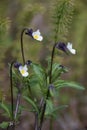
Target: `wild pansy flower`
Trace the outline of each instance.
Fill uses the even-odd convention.
[[[16,62],[14,63],[14,67],[18,69],[23,77],[27,77],[29,75],[28,70],[28,66],[31,66],[29,65],[33,62],[29,60],[27,61],[26,62],[24,66],[20,63]]]
[[[21,66],[23,65],[19,66],[19,70],[21,74],[23,77],[27,77],[29,75],[28,70],[28,69],[27,65]]]
[[[39,40],[37,41],[42,41],[43,40],[43,36],[42,38],[39,28],[38,30],[34,32],[33,29],[27,29],[26,33],[24,33],[30,36],[34,39]]]
[[[71,52],[72,54],[76,54],[76,50],[72,48],[72,43],[68,42],[66,46],[66,44],[62,42],[58,42],[56,45],[56,49],[57,48],[65,52],[66,54],[68,51]]]
[[[42,41],[43,39],[43,37],[42,37],[40,32],[39,29],[38,30],[32,33],[33,38],[39,41]]]
[[[67,48],[72,54],[76,54],[76,50],[72,48],[72,43],[68,42],[67,47]]]

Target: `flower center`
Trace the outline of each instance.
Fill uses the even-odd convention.
[[[32,36],[36,39],[38,39],[40,37],[37,35]]]
[[[21,74],[25,74],[25,70],[21,70]]]

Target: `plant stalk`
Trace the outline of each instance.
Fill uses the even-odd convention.
[[[14,115],[14,109],[13,104],[14,106],[13,93],[13,83],[12,74],[12,70],[13,64],[16,62],[14,61],[11,62],[10,71],[10,82],[11,94],[11,106],[12,118],[13,125],[11,126],[8,126],[7,130],[9,130],[10,127],[11,127],[12,130],[15,130]]]
[[[51,63],[49,77],[49,84],[53,83],[52,82],[52,69],[53,61],[54,57],[55,47],[57,43],[55,43],[52,50],[51,59]],[[45,100],[45,103],[44,103],[41,117],[39,130],[41,130],[43,122],[45,112],[46,108],[46,102]],[[46,100],[49,98],[49,86],[48,88],[46,98]]]
[[[23,40],[23,36],[26,29],[27,31],[27,28],[24,28],[21,33],[21,51],[23,62],[23,64],[25,64],[25,60],[24,51]]]
[[[12,120],[14,120],[14,111],[13,107],[14,103],[13,98],[13,86],[12,73],[12,69],[14,62],[14,60],[11,64],[10,69],[10,82],[11,94],[11,106],[12,116]]]
[[[34,130],[38,130],[38,113],[36,111],[35,116],[35,125],[33,126],[35,126]]]
[[[14,117],[15,121],[17,116],[18,113],[20,101],[20,97],[21,95],[20,91],[18,91],[17,98],[16,107]]]

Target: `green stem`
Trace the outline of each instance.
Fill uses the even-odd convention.
[[[20,91],[18,91],[17,98],[16,107],[14,117],[15,121],[17,116],[18,113],[20,101],[20,97],[21,95]]]
[[[55,49],[57,43],[55,43],[53,47],[51,58],[51,64],[49,77],[49,84],[53,83],[52,82],[52,69],[53,61],[54,57]]]
[[[52,50],[51,61],[50,71],[49,78],[49,84],[53,83],[52,82],[52,69],[53,61],[54,57],[55,47],[57,43],[55,43]],[[45,102],[43,108],[41,117],[39,130],[41,130],[43,121],[46,108],[46,101]],[[46,98],[46,100],[49,98],[49,89],[48,87]]]
[[[24,65],[25,63],[25,58],[24,53],[23,40],[23,36],[24,32],[28,29],[26,28],[24,28],[21,33],[21,50],[23,62]]]
[[[57,22],[57,27],[55,35],[55,45],[54,43],[51,55],[51,63],[49,77],[49,84],[53,83],[52,82],[52,69],[54,57],[55,52],[55,48],[57,43],[58,35],[57,37],[59,30],[59,25],[61,17],[61,14]],[[41,130],[42,125],[43,121],[46,108],[46,101],[45,102],[43,108],[41,119],[40,124],[40,129],[38,130]],[[49,92],[50,94],[49,90],[49,86],[48,88],[46,98],[46,100],[49,98]]]
[[[11,129],[14,130],[15,130],[14,115],[14,111],[13,104],[14,106],[13,93],[13,83],[12,74],[12,70],[13,64],[16,62],[14,61],[11,62],[10,71],[10,82],[11,94],[11,108],[12,116],[12,120],[13,124]],[[11,127],[9,126],[8,126],[7,130]]]
[[[13,68],[14,60],[11,64],[10,69],[10,82],[11,94],[11,106],[12,116],[12,120],[14,120],[14,116],[13,103],[14,105],[13,98],[13,86],[12,73],[12,66]]]
[[[34,130],[38,130],[38,113],[37,112],[35,112],[35,124],[34,124]],[[29,92],[29,95],[31,99],[33,99],[34,100],[34,98],[30,87],[28,82],[28,92]],[[29,82],[29,81],[28,81]]]
[[[27,83],[29,95],[32,100],[34,100],[34,99],[31,88],[29,84],[30,84],[29,81],[29,79],[26,80],[26,81],[28,84]]]
[[[53,83],[52,82],[52,69],[53,61],[54,57],[55,49],[57,42],[58,37],[57,37],[59,30],[59,25],[61,17],[61,14],[57,22],[57,27],[55,35],[55,45],[54,43],[51,55],[51,63],[49,77],[49,84]],[[40,124],[40,130],[41,130],[42,125],[45,112],[46,106],[46,100],[45,102],[43,108],[41,119]],[[47,91],[46,99],[47,100],[49,96],[49,87]]]
[[[34,128],[35,126],[34,130],[38,130],[38,113],[36,111],[35,116],[35,123]]]

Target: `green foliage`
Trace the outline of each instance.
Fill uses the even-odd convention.
[[[44,97],[44,95],[47,89],[47,81],[46,77],[47,79],[45,70],[41,65],[33,63],[32,64],[33,74],[34,75],[30,76],[30,81],[29,79],[31,89],[33,89],[33,91],[37,92],[37,94],[41,93]]]
[[[0,124],[0,128],[5,129],[8,127],[9,123],[10,122],[3,122],[1,123]]]
[[[71,81],[59,80],[55,82],[54,83],[54,84],[57,89],[63,88],[66,87],[64,88],[68,87],[77,89],[82,90],[86,89],[81,85],[77,83]]]
[[[11,110],[10,106],[6,103],[2,102],[0,102],[0,109],[4,110],[3,116],[4,115],[10,118],[12,117]]]
[[[68,71],[69,70],[65,67],[57,63],[54,63],[52,67],[52,82],[53,82],[59,79],[63,73],[67,73]]]
[[[45,78],[45,71],[40,65],[36,64],[33,63],[32,66],[34,71],[36,75],[36,78],[37,76],[40,80],[44,80],[42,79]]]
[[[31,107],[32,106],[34,110],[32,111],[36,111],[38,114],[39,112],[38,108],[34,101],[29,98],[30,97],[24,96],[23,97],[30,105],[31,103]]]
[[[58,114],[58,111],[66,108],[67,107],[69,107],[67,105],[55,106],[54,105],[52,101],[50,100],[45,101],[47,102],[47,108],[46,106],[45,116],[55,118],[57,118]]]
[[[67,34],[69,27],[70,24],[72,19],[73,9],[73,0],[57,0],[54,6],[54,13],[52,17],[53,19],[54,34],[54,39],[55,43],[62,40],[63,42],[63,40],[67,35]]]
[[[56,87],[52,88],[49,89],[51,97],[54,97],[58,96],[59,93],[58,93],[55,88]]]

